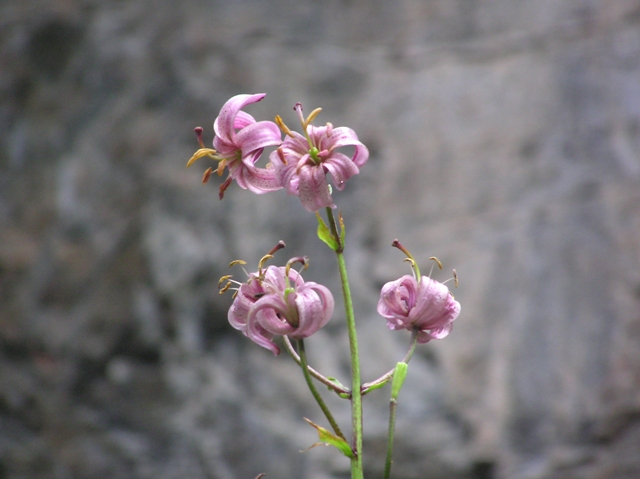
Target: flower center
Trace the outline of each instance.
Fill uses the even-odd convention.
[[[309,154],[312,161],[313,161],[315,165],[319,165],[321,163],[321,159],[319,156],[319,151],[317,147],[313,146],[309,151]]]

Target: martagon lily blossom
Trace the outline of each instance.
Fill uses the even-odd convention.
[[[406,275],[394,281],[386,283],[382,288],[377,308],[378,313],[387,320],[387,326],[392,330],[399,330],[404,329],[417,332],[417,343],[426,343],[434,339],[443,339],[450,333],[453,327],[453,322],[458,316],[460,312],[460,303],[456,301],[446,285],[436,281],[427,276],[421,276],[415,260],[396,239],[393,244],[407,254],[414,269],[414,276]],[[440,266],[439,262],[436,258],[432,259]]]
[[[207,156],[219,162],[215,170],[220,176],[226,166],[230,174],[220,188],[219,194],[220,200],[233,179],[242,188],[260,194],[281,189],[275,175],[275,171],[272,167],[262,168],[255,166],[263,152],[265,147],[280,145],[282,140],[280,130],[274,122],[268,121],[256,121],[254,117],[241,110],[245,106],[262,100],[267,94],[262,93],[253,95],[245,94],[234,96],[224,104],[213,125],[215,134],[213,142],[213,149],[204,147],[201,136],[202,128],[196,129],[201,148],[197,151],[187,163],[187,167],[200,158]],[[203,179],[203,183],[207,181],[214,168],[209,168]]]
[[[433,339],[442,339],[450,333],[453,327],[453,322],[460,313],[460,305],[449,291],[447,286],[428,277],[422,276],[419,282],[414,276],[406,275],[399,279],[385,284],[382,289],[377,309],[379,314],[387,319],[387,324],[390,330],[406,329],[410,331],[417,330],[417,343],[426,343]]]
[[[343,190],[347,180],[354,175],[359,173],[359,168],[365,164],[369,156],[368,148],[360,141],[354,131],[346,127],[335,128],[329,123],[321,127],[317,127],[310,124],[321,109],[315,110],[304,120],[301,103],[297,103],[294,108],[300,119],[304,132],[304,136],[287,128],[279,116],[276,120],[287,136],[280,147],[270,154],[270,161],[274,167],[279,184],[284,187],[288,194],[299,196],[304,208],[312,212],[324,207],[335,207],[325,173],[330,173],[337,190]],[[354,152],[351,158],[337,149],[350,146],[354,147]]]
[[[232,327],[239,330],[257,344],[272,351],[276,356],[281,352],[274,340],[275,336],[287,336],[297,340],[309,337],[326,324],[332,316],[334,308],[334,300],[332,294],[325,286],[312,282],[305,282],[299,272],[291,268],[294,263],[299,262],[306,266],[309,259],[302,257],[292,258],[285,267],[270,266],[262,271],[262,264],[272,256],[268,255],[261,260],[258,272],[251,273],[247,282],[240,285],[228,315],[228,319]],[[229,276],[221,279],[228,280]]]

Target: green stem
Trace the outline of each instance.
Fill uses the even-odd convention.
[[[392,458],[396,417],[397,401],[400,391],[406,379],[408,371],[408,364],[405,362],[400,362],[395,365],[393,376],[393,380],[391,388],[390,409],[388,434],[387,451],[385,465],[384,479],[389,479],[391,467],[393,462]],[[414,345],[418,333],[414,330]]]
[[[362,385],[362,395],[365,395],[371,391],[380,387],[381,387],[393,378],[395,368],[389,371],[385,374],[379,378],[371,382]],[[401,362],[409,363],[410,360],[415,350],[417,342],[417,332],[415,329],[412,333],[410,346],[407,352]]]
[[[326,377],[307,364],[307,369],[310,375],[334,391],[339,395],[344,395],[340,397],[346,397],[350,398],[351,392],[343,386],[338,384]],[[302,367],[301,359],[293,347],[288,336],[283,336],[285,348],[296,363]]]
[[[310,374],[308,370],[308,367],[304,345],[304,341],[302,339],[297,341],[298,345],[300,359],[303,373],[308,386],[313,396],[320,407],[335,433],[338,436],[344,440],[347,441],[334,418],[314,385]]]
[[[344,249],[344,246],[341,241],[341,237],[338,232],[337,227],[333,213],[332,209],[330,207],[326,207],[326,212],[328,219],[331,232],[335,239],[338,244],[338,250],[335,252],[338,254],[342,253]],[[348,282],[347,284],[347,290],[348,288]],[[344,290],[344,284],[343,286],[343,292]]]
[[[351,461],[351,479],[363,479],[362,442],[363,437],[362,418],[362,399],[360,366],[353,304],[349,285],[345,259],[342,251],[344,247],[338,233],[333,213],[330,208],[326,209],[331,231],[339,244],[339,248],[336,252],[344,300],[347,327],[348,331],[351,361],[352,383],[351,391],[352,391],[351,403],[352,407],[352,428],[353,440],[352,447],[355,452],[355,456]]]
[[[390,414],[389,419],[388,440],[384,474],[383,479],[389,479],[390,475],[391,466],[393,462],[392,457],[396,414],[397,402],[395,398],[390,398]]]

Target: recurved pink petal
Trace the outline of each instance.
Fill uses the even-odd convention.
[[[329,192],[328,185],[324,171],[321,167],[303,166],[299,172],[298,195],[304,208],[311,212],[314,212],[323,207],[335,207]]]
[[[226,140],[219,136],[215,136],[213,142],[213,147],[222,157],[229,158],[234,158],[239,149],[234,143]]]
[[[248,323],[258,323],[267,331],[275,335],[289,335],[294,329],[284,318],[287,312],[287,306],[282,297],[274,294],[270,294],[263,297],[255,303],[249,315]]]
[[[255,118],[251,115],[241,110],[237,112],[234,122],[234,126],[233,124],[235,130],[239,130],[256,123]],[[215,126],[214,129],[215,132]]]
[[[243,167],[238,169],[238,174],[234,178],[241,187],[249,190],[256,194],[263,194],[268,192],[275,191],[281,188],[276,178],[274,170],[269,168],[248,167],[243,164]]]
[[[229,310],[228,315],[229,322],[233,327],[246,333],[246,319],[252,306],[258,297],[265,292],[260,283],[260,282],[251,280],[252,276],[250,276],[250,280],[246,283],[242,284]]]
[[[408,316],[416,301],[417,283],[413,276],[405,275],[399,279],[385,284],[381,291],[381,298],[378,304],[378,312],[384,317],[388,319],[395,318],[403,323],[407,322]]]
[[[264,93],[250,95],[246,94],[236,95],[226,102],[221,109],[220,113],[214,123],[214,130],[217,136],[221,138],[226,142],[231,143],[235,143],[235,126],[236,118],[243,107],[249,104],[259,102],[267,95]],[[250,122],[253,117],[243,112],[240,116],[240,124]]]
[[[333,153],[328,161],[323,162],[323,166],[332,176],[334,184],[338,190],[343,190],[345,186],[345,182],[352,176],[359,173],[359,169],[351,159],[341,153]]]
[[[278,146],[281,142],[281,134],[279,128],[274,122],[268,121],[260,121],[247,126],[237,132],[235,140],[237,145],[241,148],[243,160],[247,156],[252,152],[258,150],[262,151],[266,146]]]
[[[299,324],[295,332],[289,335],[295,339],[302,339],[308,337],[313,334],[326,324],[332,316],[334,308],[334,300],[329,290],[323,286],[309,281],[304,287],[299,290],[295,302],[298,312]]]

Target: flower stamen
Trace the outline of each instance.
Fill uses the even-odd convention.
[[[230,185],[232,181],[232,176],[229,176],[221,185],[219,189],[219,199],[222,200],[224,196],[224,194],[226,190]]]
[[[326,124],[326,130],[325,135],[326,133],[327,138],[331,137],[332,131],[333,131],[333,127],[332,123],[328,122]]]
[[[273,258],[273,255],[271,254],[267,254],[260,259],[258,266],[259,277],[262,277],[263,275],[263,271],[262,269],[264,265],[268,260]]]
[[[231,288],[232,285],[236,285],[238,287],[234,288],[237,291],[242,284],[242,283],[232,279],[232,275],[225,275],[220,278],[220,279],[218,283],[219,294],[221,295]],[[224,286],[221,286],[224,281],[228,281],[227,282]]]
[[[275,121],[275,122],[283,133],[292,138],[296,138],[295,137],[293,133],[284,122],[280,116],[276,114]]]
[[[278,156],[284,165],[288,164],[287,163],[287,161],[283,151],[282,148],[278,148],[276,151]]]
[[[428,258],[436,263],[432,264],[430,270],[428,277],[431,278],[431,275],[433,271],[435,264],[436,264],[437,264],[440,270],[444,269],[443,268],[442,264],[438,259],[438,258],[434,256],[432,257]]]
[[[310,149],[314,148],[314,145],[308,132],[307,129],[308,124],[304,117],[303,113],[302,104],[298,101],[294,106],[294,110],[297,114],[299,118],[303,131]]]
[[[410,263],[411,267],[415,270],[415,269],[417,266],[417,265],[414,259],[406,257],[403,261],[403,262],[407,262]]]
[[[216,172],[218,176],[222,176],[224,169],[225,168],[227,164],[227,160],[226,159],[222,159],[218,164],[218,166],[216,170]]]
[[[210,166],[204,173],[201,181],[203,185],[207,183],[209,180],[213,171],[213,170]]]
[[[276,252],[286,247],[286,245],[284,241],[280,240],[268,253],[268,254],[272,255]]]
[[[309,258],[305,256],[300,257],[296,257],[292,258],[286,263],[285,270],[285,282],[288,290],[290,288],[290,284],[289,273],[291,268],[293,264],[298,263],[302,263],[302,268],[300,271],[306,270],[308,266],[309,262]]]
[[[204,148],[203,135],[203,128],[199,126],[194,128],[194,131],[196,135],[198,142],[201,148]]]
[[[218,161],[222,159],[217,154],[217,150],[210,148],[201,148],[196,151],[188,161],[186,167],[190,167],[194,162],[203,157],[208,156],[212,159]]]
[[[444,269],[443,268],[442,264],[437,257],[433,256],[428,259],[434,261],[437,263],[437,264],[440,270]]]
[[[303,122],[303,126],[305,130],[322,110],[322,108],[316,108],[308,115],[307,119]]]
[[[419,267],[416,261],[407,248],[406,248],[400,243],[398,239],[394,239],[392,243],[392,247],[394,247],[398,249],[407,255],[406,261],[410,262],[414,273],[415,278],[418,279],[421,277]]]

